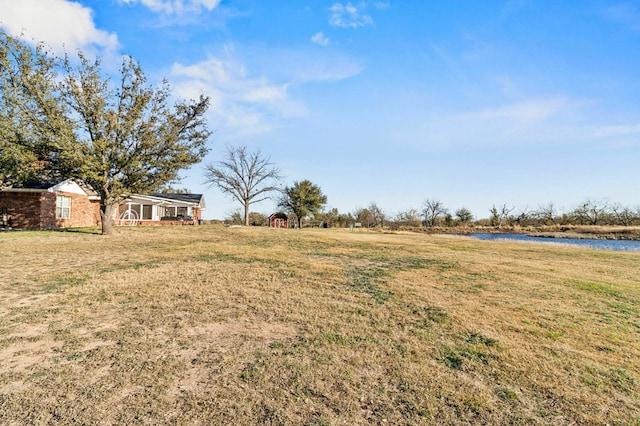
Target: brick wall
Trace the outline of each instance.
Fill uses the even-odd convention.
[[[52,195],[54,204],[53,209],[54,219],[55,217],[55,203],[57,194],[71,197],[71,217],[68,219],[56,219],[54,226],[56,228],[81,227],[87,227],[100,226],[100,209],[99,201],[91,201],[84,195],[60,192]]]
[[[0,192],[0,207],[6,208],[9,218],[9,223],[11,227],[19,229],[40,229],[41,200],[42,192]]]
[[[0,191],[0,207],[6,207],[10,221],[10,226],[17,229],[51,229],[71,227],[87,227],[100,225],[99,201],[92,201],[83,195],[60,192],[56,194],[47,192],[10,192]],[[71,197],[71,219],[56,219],[56,195],[63,195]]]
[[[56,208],[56,194],[47,192],[42,192],[40,199],[40,222],[39,229],[53,229],[58,228],[57,223],[55,218]]]

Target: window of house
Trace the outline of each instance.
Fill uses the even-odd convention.
[[[153,206],[151,205],[143,205],[142,215],[142,219],[145,220],[152,220],[153,218],[153,214],[152,216],[153,210]]]
[[[67,196],[59,195],[56,198],[56,219],[69,219],[70,217],[71,201],[71,197]]]

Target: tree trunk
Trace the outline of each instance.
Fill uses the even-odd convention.
[[[113,214],[118,205],[114,204],[102,204],[101,202],[100,210],[102,229],[102,235],[112,235]]]
[[[250,225],[249,220],[249,214],[250,206],[248,202],[245,202],[244,209],[244,218],[245,226],[249,226]]]

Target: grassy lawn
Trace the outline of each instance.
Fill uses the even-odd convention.
[[[113,238],[79,232],[0,232],[0,424],[625,424],[640,424],[640,254],[611,252],[552,245],[480,241],[463,237],[322,230],[281,230],[186,226],[178,227],[118,229]]]

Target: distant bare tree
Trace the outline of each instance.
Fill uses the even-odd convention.
[[[384,212],[375,202],[371,202],[367,209],[370,213],[374,223],[374,226],[379,227],[383,227],[386,216]]]
[[[226,224],[235,225],[242,225],[243,223],[243,217],[242,212],[238,209],[235,210],[227,213],[227,215],[224,220]]]
[[[582,225],[599,225],[608,214],[609,208],[608,204],[604,201],[587,200],[572,212],[573,215],[578,223]]]
[[[492,207],[490,211],[491,215],[490,221],[492,226],[501,227],[507,219],[508,220],[512,211],[515,210],[515,207],[511,207],[506,204],[504,204],[498,208],[494,205]]]
[[[419,227],[421,223],[420,217],[420,213],[417,209],[413,208],[408,209],[403,211],[398,212],[395,216],[395,222],[400,226],[412,226]]]
[[[441,201],[433,199],[426,199],[423,204],[423,208],[422,213],[424,220],[426,226],[432,227],[436,225],[441,216],[445,215],[448,211],[444,206],[444,205]]]
[[[611,209],[619,225],[625,226],[629,226],[633,225],[633,223],[639,219],[637,213],[630,208],[619,204],[616,204],[611,207]]]
[[[530,210],[528,207],[524,207],[516,214],[510,218],[513,222],[520,226],[530,226],[535,220],[534,214]]]
[[[269,157],[265,157],[260,151],[249,152],[245,146],[239,147],[228,147],[225,158],[221,161],[206,166],[206,179],[209,184],[215,186],[241,203],[244,209],[244,223],[246,227],[250,225],[249,210],[250,206],[270,198],[269,193],[279,190],[279,183],[281,179],[280,170],[271,163]]]
[[[375,220],[372,214],[368,208],[361,208],[359,207],[354,210],[353,215],[355,221],[359,223],[368,228],[375,224]]]
[[[557,216],[554,204],[550,201],[547,205],[538,207],[538,209],[532,213],[539,223],[546,225],[552,225],[556,224],[557,220]]]

